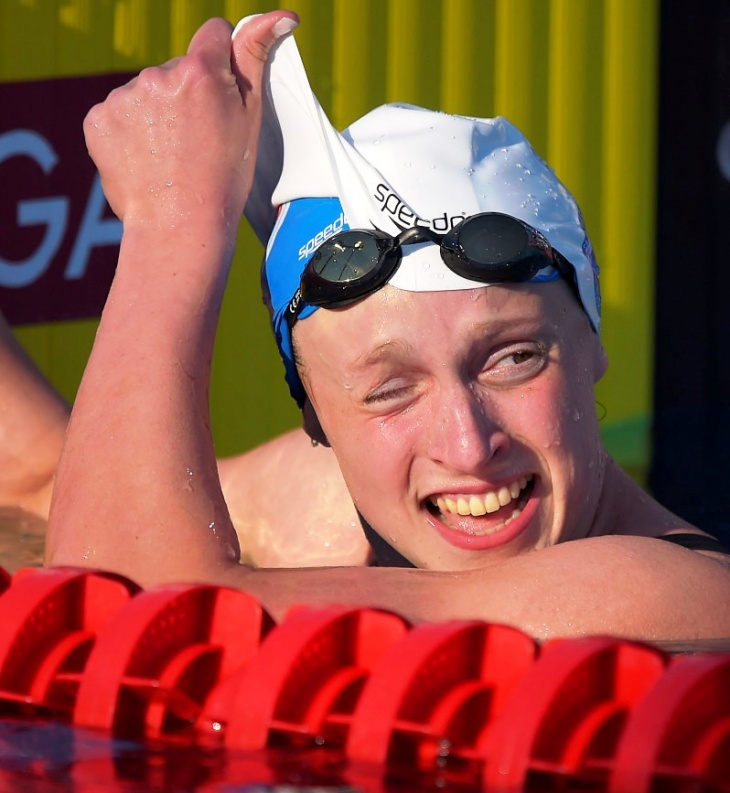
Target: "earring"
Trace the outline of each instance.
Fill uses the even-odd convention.
[[[310,441],[311,445],[313,448],[319,446],[319,442],[313,438],[310,438]]]

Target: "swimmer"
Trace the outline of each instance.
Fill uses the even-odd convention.
[[[212,19],[194,36],[186,56],[142,74],[89,113],[84,130],[111,206],[125,224],[117,271],[70,422],[51,509],[47,562],[115,570],[148,586],[163,582],[204,581],[247,589],[278,619],[295,603],[345,603],[396,610],[412,621],[466,617],[511,624],[540,639],[598,633],[662,641],[730,637],[730,574],[726,556],[710,539],[655,502],[619,469],[601,445],[592,390],[608,366],[601,342],[597,280],[589,242],[573,200],[516,129],[503,120],[473,120],[396,107],[375,110],[340,136],[330,129],[297,80],[274,76],[296,18],[277,10],[250,20],[231,41],[231,27]],[[241,549],[224,499],[209,430],[207,393],[214,332],[243,207],[259,234],[270,234],[264,284],[290,388],[302,407],[305,428],[314,442],[332,449],[380,564],[323,569],[257,570],[241,563]],[[278,166],[264,91],[271,89],[285,152],[271,202],[265,201],[267,179]],[[283,477],[271,485],[281,515],[298,511]],[[330,264],[364,268],[358,293]],[[710,550],[693,550],[662,538],[688,534]],[[279,41],[270,77],[264,65]],[[539,205],[529,206],[532,187],[540,190]],[[186,487],[189,470],[196,471],[197,487]],[[345,221],[362,231],[345,236]]]

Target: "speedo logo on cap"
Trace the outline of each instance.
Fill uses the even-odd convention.
[[[303,245],[298,249],[298,259],[300,260],[311,257],[315,250],[327,239],[343,230],[347,222],[343,210],[336,219],[320,230]]]
[[[445,212],[437,217],[429,219],[421,218],[412,211],[394,190],[384,183],[379,183],[374,192],[374,198],[378,201],[380,209],[384,214],[388,215],[394,224],[403,231],[417,225],[427,227],[438,233],[444,234],[449,231],[466,217],[466,212],[452,216]]]

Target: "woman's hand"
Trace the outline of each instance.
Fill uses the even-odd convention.
[[[127,227],[131,223],[158,229],[181,227],[191,216],[209,213],[224,220],[234,235],[252,184],[261,115],[261,82],[267,54],[277,39],[297,25],[296,17],[289,12],[277,11],[252,18],[231,41],[232,26],[223,19],[210,19],[194,35],[186,55],[145,70],[128,84],[112,92],[104,102],[92,108],[83,124],[88,148],[100,172],[108,202]]]

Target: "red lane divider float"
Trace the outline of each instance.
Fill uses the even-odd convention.
[[[677,658],[648,645],[610,638],[555,640],[540,647],[522,632],[505,626],[461,621],[409,625],[395,614],[371,609],[297,607],[277,626],[251,595],[221,587],[194,585],[169,586],[143,591],[119,576],[83,570],[33,570],[9,576],[0,569],[0,718],[59,725],[164,747],[225,752],[229,781],[274,785],[294,757],[317,778],[328,777],[361,790],[384,790],[399,779],[428,786],[506,791],[591,789],[608,793],[649,793],[657,790],[730,792],[730,653],[702,653]],[[107,768],[107,779],[113,779],[120,761],[103,752],[93,761]],[[76,789],[83,790],[94,763],[75,770]],[[149,767],[164,766],[159,757]]]
[[[631,716],[618,740],[612,769],[609,789],[610,793],[639,793],[663,782],[700,778],[706,780],[710,789],[727,790],[730,786],[730,653],[679,658],[667,671],[634,707]]]
[[[363,685],[384,654],[407,633],[407,625],[401,618],[389,613],[365,609],[319,609],[299,607],[263,640],[255,657],[238,674],[224,681],[209,699],[198,727],[219,730],[225,724],[225,740],[228,747],[252,750],[261,749],[271,744],[295,747],[314,746],[327,742],[341,747],[343,731],[348,726]]]
[[[266,624],[264,613],[257,601],[246,593],[212,586],[170,586],[163,589],[142,592],[122,607],[98,637],[80,679],[73,720],[80,725],[111,729],[117,736],[165,738],[190,730],[213,686],[255,659]]]
[[[546,645],[538,660],[518,684],[497,729],[490,733],[480,748],[485,762],[485,781],[488,790],[500,793],[522,789],[530,775],[545,778],[561,777],[596,784],[604,782],[611,769],[618,738],[632,710],[664,673],[667,661],[663,654],[653,648],[609,639],[596,638],[553,642]]]
[[[50,711],[69,714],[72,710],[81,674],[97,637],[111,618],[128,602],[138,587],[117,577],[83,571],[29,570],[17,573],[9,586],[0,597],[0,701],[3,713],[39,713]]]

